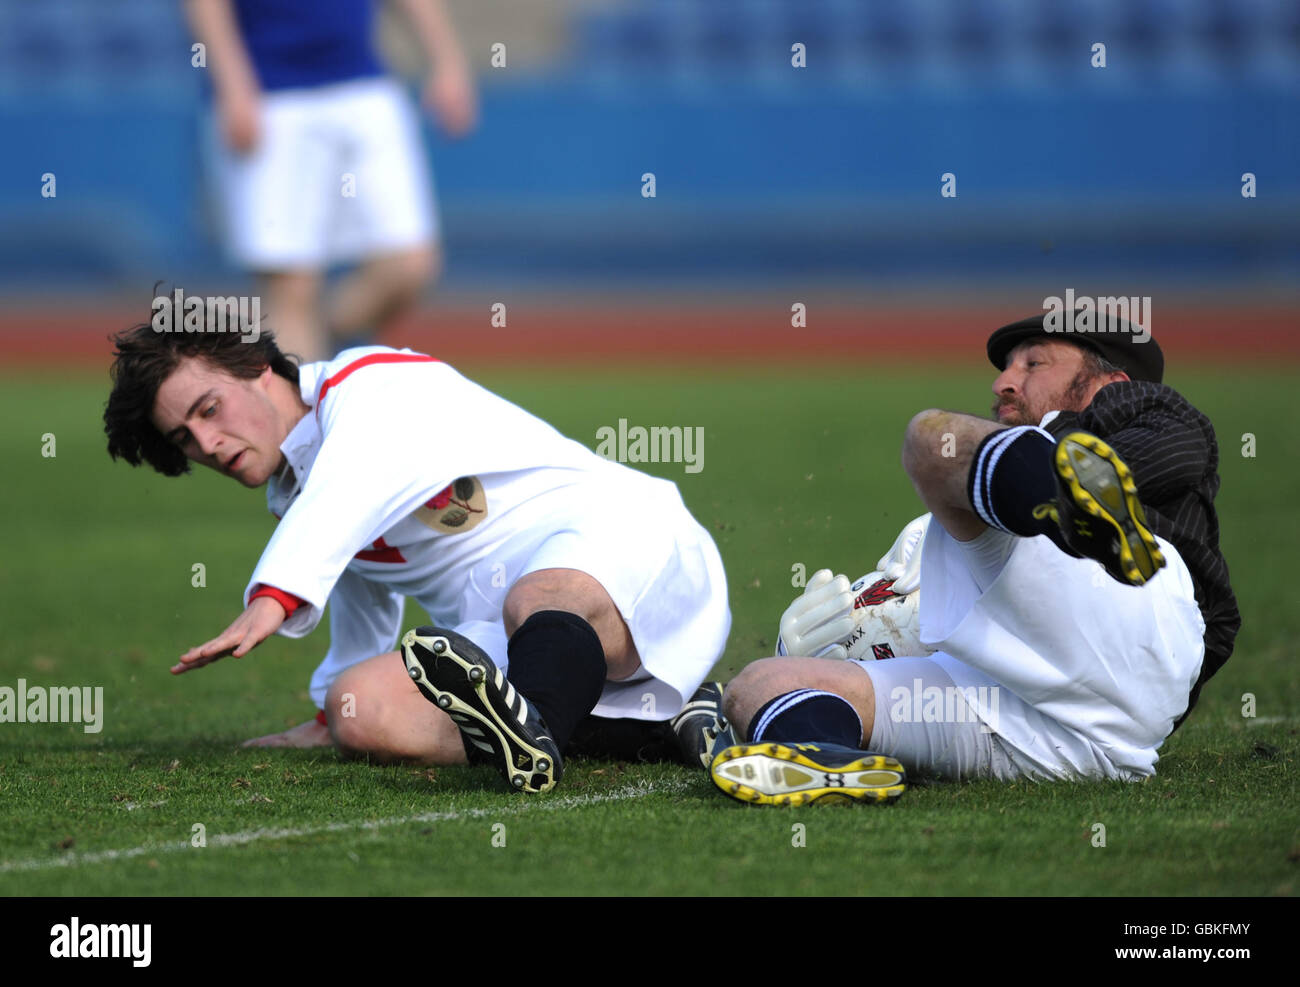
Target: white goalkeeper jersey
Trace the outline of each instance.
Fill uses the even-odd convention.
[[[612,485],[675,487],[602,458],[534,416],[467,379],[442,361],[408,350],[364,346],[344,351],[333,360],[300,367],[301,396],[311,408],[280,445],[288,465],[268,483],[268,507],[280,520],[255,569],[244,595],[245,606],[258,585],[272,587],[304,600],[277,632],[293,639],[316,628],[328,601],[331,605],[331,647],[312,681],[316,696],[344,667],[394,648],[405,596],[414,597],[437,623],[463,620],[468,600],[494,601],[498,620],[501,591],[522,552],[550,531],[546,520],[599,497]]]

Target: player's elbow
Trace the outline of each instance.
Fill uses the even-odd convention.
[[[951,423],[952,413],[937,409],[928,409],[915,415],[906,427],[902,451],[902,464],[907,474],[915,481],[925,478],[935,467],[936,461],[941,461],[940,450],[944,434],[952,431]],[[950,460],[946,465],[951,466]]]

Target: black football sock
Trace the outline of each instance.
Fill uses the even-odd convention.
[[[566,751],[566,756],[638,762],[638,763],[683,762],[676,736],[670,721],[649,721],[626,718],[613,719],[589,715],[581,721],[574,731]]]
[[[1034,509],[1058,496],[1053,460],[1056,442],[1047,431],[1036,426],[1018,426],[990,433],[976,448],[967,481],[967,493],[974,511],[987,525],[1021,536],[1057,533],[1058,527],[1050,516],[1034,518]]]
[[[810,689],[800,689],[775,697],[759,709],[750,724],[751,743],[769,742],[784,743],[819,742],[832,743],[859,750],[864,743],[862,722],[856,710],[846,699],[828,692]]]
[[[561,752],[565,751],[576,727],[594,709],[603,689],[607,671],[603,647],[594,629],[581,617],[565,611],[549,610],[532,614],[512,635],[508,644],[509,663],[507,677],[510,683],[535,706]]]

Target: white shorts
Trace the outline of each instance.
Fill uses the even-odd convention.
[[[437,216],[416,111],[398,82],[382,76],[310,88],[275,91],[263,95],[261,140],[251,153],[242,156],[231,151],[220,137],[214,116],[208,128],[209,151],[230,254],[237,264],[254,271],[319,270],[331,264],[435,243]]]
[[[1023,539],[990,528],[972,543],[957,542],[939,524],[932,524],[922,550],[921,639],[938,652],[930,657],[859,662],[871,677],[876,694],[876,719],[871,738],[872,748],[896,757],[911,769],[944,777],[1113,778],[1132,780],[1153,774],[1158,749],[1185,708],[1204,656],[1204,625],[1187,567],[1171,543],[1159,540],[1168,565],[1143,587],[1130,587],[1113,580],[1097,562],[1070,558],[1044,536]]]
[[[856,661],[872,679],[875,701],[875,718],[868,748],[897,758],[912,776],[954,780],[984,778],[1006,781],[1019,779],[1050,780],[1066,777],[1116,777],[1114,770],[1096,747],[1029,706],[1008,690],[948,655],[939,651],[931,656]],[[1056,769],[1037,763],[1004,741],[997,728],[1012,719],[1031,727],[1060,758]]]
[[[626,471],[605,480],[583,484],[581,497],[557,496],[550,505],[532,502],[525,509],[545,509],[546,523],[524,528],[516,538],[492,551],[493,562],[502,566],[499,585],[473,580],[462,597],[453,629],[474,641],[503,669],[508,669],[507,636],[500,614],[509,587],[526,574],[553,567],[587,572],[604,587],[625,621],[641,659],[641,668],[629,680],[607,681],[594,716],[662,721],[675,715],[699,687],[723,652],[731,623],[725,571],[713,540],[685,507],[674,484]]]

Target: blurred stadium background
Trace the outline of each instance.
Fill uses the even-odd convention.
[[[580,356],[612,352],[612,337],[648,353],[790,355],[790,302],[808,303],[811,326],[794,351],[869,353],[888,343],[913,349],[1035,310],[1050,293],[1153,295],[1157,336],[1176,331],[1201,345],[1224,350],[1223,318],[1232,314],[1233,354],[1275,355],[1295,349],[1300,241],[1300,7],[1292,0],[573,0],[540,4],[501,0],[451,0],[450,7],[482,87],[481,127],[468,141],[450,143],[425,123],[444,227],[447,269],[425,312],[399,340],[457,357],[505,346],[485,314],[492,301],[537,303],[512,309],[508,353]],[[221,253],[201,162],[202,72],[190,66],[190,38],[176,0],[0,0],[0,299],[0,359],[99,357],[106,331],[144,311],[157,279],[205,294],[252,290]],[[400,25],[386,23],[379,36],[390,62],[419,77]],[[957,175],[957,198],[938,195],[943,172]],[[806,44],[807,68],[792,69],[790,45]],[[640,196],[642,173],[656,173],[657,198]],[[1258,198],[1241,196],[1242,173],[1257,175]],[[43,174],[57,175],[57,198],[41,198]],[[506,45],[507,67],[490,67],[491,45]],[[1106,68],[1089,65],[1094,42],[1106,44]]]

